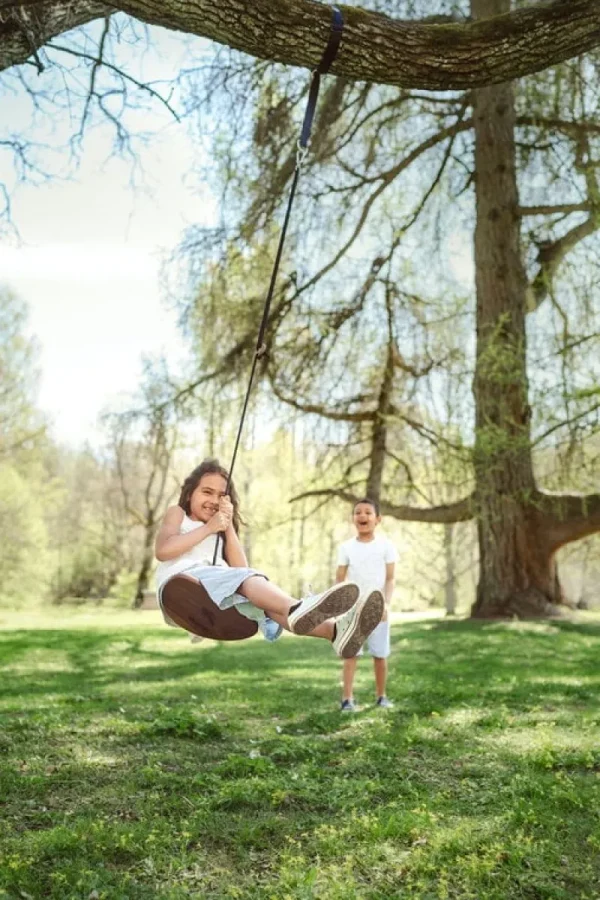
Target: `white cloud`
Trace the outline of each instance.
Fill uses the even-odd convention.
[[[28,304],[30,332],[39,339],[42,377],[38,404],[52,417],[56,438],[75,444],[88,440],[96,441],[95,425],[99,412],[121,395],[134,393],[140,381],[142,355],[165,354],[173,369],[177,369],[181,353],[175,315],[161,303],[158,279],[158,258],[152,250],[124,246],[63,244],[21,248],[0,248],[0,266],[8,286]]]
[[[0,272],[4,281],[19,280],[84,284],[88,282],[111,282],[121,279],[144,281],[158,278],[159,254],[146,248],[122,245],[74,243],[68,243],[39,246],[0,247]]]
[[[470,288],[472,287],[474,281],[475,273],[473,255],[473,239],[471,233],[461,230],[453,233],[448,241],[449,261],[450,267],[454,275],[461,283]]]

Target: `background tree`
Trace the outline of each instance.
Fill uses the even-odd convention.
[[[28,335],[27,309],[24,303],[8,290],[0,288],[0,460],[25,461],[27,454],[44,440],[46,424],[40,412],[35,406],[39,381],[38,350],[35,339]]]
[[[148,586],[154,559],[154,542],[157,529],[167,506],[177,492],[178,484],[173,473],[174,458],[178,446],[179,436],[176,408],[168,396],[171,390],[163,365],[147,362],[137,404],[133,409],[118,413],[106,414],[105,421],[109,434],[109,450],[118,483],[123,510],[129,525],[139,531],[141,536],[137,564],[137,573],[133,603],[134,608],[141,606]]]
[[[391,486],[401,494],[387,501],[387,511],[401,518],[445,522],[478,516],[483,571],[478,613],[547,611],[562,598],[552,559],[558,546],[597,529],[597,494],[582,498],[565,491],[560,500],[538,490],[532,450],[565,427],[593,426],[595,373],[582,385],[574,381],[568,352],[593,340],[594,328],[573,337],[571,309],[588,295],[581,281],[570,284],[569,308],[555,303],[558,269],[595,230],[597,217],[596,154],[592,94],[576,67],[595,65],[593,55],[556,72],[554,99],[537,86],[528,99],[554,110],[540,122],[528,109],[519,117],[505,80],[542,69],[598,43],[597,7],[593,2],[556,0],[538,6],[473,3],[470,11],[461,4],[442,3],[421,22],[385,18],[399,5],[373,2],[374,10],[349,9],[344,48],[334,72],[341,76],[326,92],[314,158],[321,165],[307,192],[303,223],[310,226],[321,214],[335,249],[316,271],[306,261],[323,257],[322,231],[295,243],[305,254],[277,300],[270,336],[271,358],[266,372],[275,396],[307,415],[321,415],[324,440],[339,447],[354,439],[369,452],[350,457],[348,474],[376,493]],[[449,190],[457,208],[476,182],[477,346],[475,374],[476,435],[463,428],[453,450],[461,455],[471,447],[475,490],[457,503],[426,509],[403,501],[410,485],[392,477],[392,422],[399,421],[426,442],[451,439],[436,428],[435,394],[452,366],[463,374],[471,368],[470,348],[440,327],[441,320],[464,326],[470,315],[453,289],[451,314],[423,279],[441,225],[439,196]],[[89,85],[81,96],[83,126],[93,108],[114,124],[117,143],[124,145],[123,109],[110,106],[114,91],[98,81],[108,73],[122,88],[133,85],[160,101],[155,88],[138,82],[108,58],[125,20],[107,18],[109,10],[81,1],[66,8],[55,3],[1,4],[6,66],[31,56],[38,71],[51,67],[56,53],[76,59],[89,71]],[[255,99],[258,118],[250,167],[227,181],[233,186],[231,210],[241,213],[237,241],[262,243],[294,158],[291,122],[303,95],[288,76],[265,86],[265,63],[228,69],[220,58],[214,71],[228,93],[237,76],[251,86],[244,104],[236,104],[235,132],[243,137],[249,99]],[[305,0],[281,0],[277,5],[256,3],[241,16],[225,5],[164,4],[161,13],[135,1],[121,9],[146,21],[203,33],[269,58],[312,65],[320,55],[329,23],[321,4]],[[567,416],[554,423],[530,421],[531,398],[543,388],[527,367],[525,310],[542,311],[551,303],[561,321],[562,399]],[[523,164],[534,165],[543,146],[537,135],[549,133],[571,143],[583,196],[565,201],[563,172],[554,168],[550,202],[525,207],[518,201],[514,127],[530,129]],[[105,16],[93,47],[56,46],[55,38],[67,28]],[[433,150],[428,186],[420,179],[401,197],[399,178]],[[372,87],[376,80],[412,87],[475,92],[420,96],[416,91]],[[487,143],[495,128],[509,140],[488,172],[492,155]],[[325,369],[332,380],[325,398],[314,399],[315,373]],[[420,245],[411,247],[409,233],[437,203],[438,220],[415,232]],[[523,254],[516,219],[527,216],[535,222]],[[579,103],[577,123],[562,114],[575,95]],[[322,195],[324,212],[310,212],[309,193]],[[220,261],[231,258],[232,238],[221,243]],[[496,237],[505,256],[494,277]],[[507,223],[506,232],[485,219],[484,210]],[[369,53],[386,34],[386,54]],[[415,16],[417,4],[406,4],[402,14]],[[473,134],[475,168],[467,161]],[[576,88],[565,91],[563,70]],[[354,78],[372,79],[365,86],[351,83]],[[20,143],[7,141],[19,159]],[[234,349],[238,362],[245,335]],[[240,188],[251,186],[248,204]],[[422,269],[406,269],[409,257]],[[452,343],[448,357],[438,349]],[[281,28],[268,28],[274,15]]]
[[[6,290],[0,290],[0,561],[2,572],[2,594],[5,602],[19,605],[26,602],[30,596],[46,589],[51,560],[44,510],[45,502],[51,498],[53,490],[45,477],[44,458],[47,447],[46,426],[43,416],[37,407],[38,353],[36,341],[28,332],[27,308],[16,296]]]
[[[325,91],[312,153],[319,168],[305,176],[293,253],[295,271],[282,284],[272,324],[268,377],[275,396],[303,414],[319,416],[324,423],[320,438],[343,449],[349,460],[341,486],[328,488],[331,494],[350,496],[353,484],[366,484],[373,496],[383,496],[385,511],[402,519],[446,523],[478,518],[482,571],[476,615],[550,613],[563,599],[555,567],[555,552],[563,545],[600,529],[598,495],[540,491],[534,472],[534,455],[542,452],[550,435],[569,433],[576,422],[580,447],[597,425],[596,372],[593,353],[587,359],[585,384],[580,359],[568,358],[571,349],[591,346],[599,333],[581,271],[564,266],[570,254],[594,253],[597,222],[595,92],[584,75],[594,58],[584,59],[519,86],[517,106],[511,84],[477,90],[468,95],[423,96],[336,81]],[[258,122],[251,135],[236,121],[230,133],[243,151],[232,166],[232,150],[226,154],[226,180],[233,199],[229,232],[223,232],[223,276],[233,249],[264,233],[294,165],[294,112],[303,95],[288,73],[276,73],[269,84],[260,65],[235,73],[245,100],[254,93]],[[390,422],[401,422],[425,442],[440,442],[473,465],[473,490],[459,501],[427,509],[406,503],[407,487],[390,435]],[[471,312],[440,265],[454,301],[430,289],[431,248],[446,262],[452,251],[448,238],[458,213],[471,228],[474,214],[469,188],[475,182],[476,354],[470,357],[468,326]],[[436,398],[446,380],[457,375],[462,388],[475,362],[475,429],[461,417],[473,415],[465,391],[457,391],[453,437],[437,427]],[[430,181],[418,178],[400,192],[399,179],[417,159]],[[536,319],[536,356],[527,355],[526,315]],[[472,5],[474,18],[509,10],[506,4]],[[583,479],[572,468],[560,487],[580,487]],[[235,108],[235,77],[227,76],[228,99]],[[525,246],[521,246],[520,219],[531,222]],[[517,161],[523,176],[525,204],[518,197]],[[546,358],[543,374],[534,367],[543,345]],[[550,395],[547,381],[559,374]],[[559,284],[565,300],[556,301]],[[253,81],[260,67],[263,82]],[[212,83],[218,87],[222,66]],[[449,194],[453,207],[442,206]],[[552,403],[553,422],[546,416]]]

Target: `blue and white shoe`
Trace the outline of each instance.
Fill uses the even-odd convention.
[[[346,712],[353,713],[357,711],[355,703],[353,699],[345,699],[341,701],[340,708],[340,712]]]
[[[329,619],[341,616],[354,606],[360,594],[358,585],[352,582],[342,582],[333,586],[321,594],[311,594],[303,598],[294,611],[289,614],[288,621],[290,631],[298,635],[305,635],[310,633],[319,625]]]
[[[384,695],[378,697],[376,702],[376,706],[380,708],[391,709],[395,705]]]
[[[269,642],[274,642],[280,637],[283,631],[283,627],[267,616],[259,623],[259,628],[264,638]]]

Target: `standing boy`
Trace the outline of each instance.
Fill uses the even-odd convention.
[[[387,605],[383,619],[371,634],[366,644],[373,659],[376,690],[376,705],[385,708],[393,706],[386,696],[387,661],[390,651],[390,628],[388,611],[394,588],[395,565],[397,558],[395,547],[389,539],[375,535],[375,531],[381,520],[378,503],[366,498],[355,503],[352,520],[356,530],[356,536],[340,545],[338,553],[336,581],[340,582],[349,579],[359,584],[362,593],[376,589],[382,590]],[[341,711],[352,712],[356,710],[353,695],[353,686],[358,658],[362,653],[362,648],[355,657],[343,660],[343,694],[341,704]]]

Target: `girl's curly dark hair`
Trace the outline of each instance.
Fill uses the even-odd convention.
[[[182,486],[178,504],[184,511],[189,516],[191,512],[190,502],[192,494],[199,484],[202,477],[207,474],[218,474],[228,481],[228,473],[226,469],[222,467],[217,459],[207,458],[200,463],[185,480]],[[239,533],[240,526],[243,522],[239,512],[239,498],[232,480],[230,480],[228,490],[233,507],[233,513],[232,522],[236,533]]]

